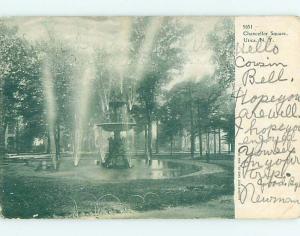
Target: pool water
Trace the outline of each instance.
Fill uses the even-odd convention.
[[[18,174],[32,176],[41,176],[57,178],[72,178],[84,180],[94,180],[102,182],[116,182],[129,180],[144,179],[162,179],[179,177],[191,174],[196,172],[201,171],[201,166],[192,163],[186,164],[179,161],[165,160],[155,160],[147,161],[144,159],[131,159],[132,168],[128,169],[108,169],[100,165],[95,164],[95,158],[91,157],[81,159],[77,167],[74,166],[72,157],[63,157],[59,166],[59,170],[55,171],[43,170],[43,168],[38,168],[41,164],[42,160],[31,160],[25,164],[23,161],[9,161],[6,171],[19,169]],[[47,160],[48,165],[51,165],[51,160]]]

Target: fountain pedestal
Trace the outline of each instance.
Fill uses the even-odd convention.
[[[113,138],[109,138],[109,148],[108,153],[106,156],[105,162],[103,164],[105,167],[110,168],[131,168],[130,163],[127,157],[126,142],[125,144],[126,141],[121,138],[120,133],[121,132],[115,132]]]
[[[109,148],[104,160],[103,165],[108,168],[130,168],[131,166],[129,156],[127,149],[127,142],[126,138],[120,136],[122,131],[128,131],[134,127],[136,123],[128,122],[128,117],[127,112],[126,103],[121,101],[113,101],[109,103],[109,118],[111,122],[103,123],[98,125],[105,131],[109,132],[113,132],[113,137],[108,138],[109,144]]]

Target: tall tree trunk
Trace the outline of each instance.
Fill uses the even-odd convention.
[[[50,154],[51,148],[51,144],[50,131],[48,131],[47,134],[47,142],[46,153],[49,154]]]
[[[159,122],[157,118],[156,120],[156,142],[155,149],[157,155],[159,152]]]
[[[198,131],[199,145],[199,149],[200,157],[204,156],[203,155],[202,136],[201,124],[200,113],[200,102],[198,102],[197,110],[198,124]]]
[[[218,143],[219,146],[218,151],[220,155],[221,153],[221,130],[222,129],[218,128],[218,138],[219,142]]]
[[[77,128],[75,128],[74,131],[73,137],[74,135],[73,144],[73,150],[74,162],[74,166],[78,166],[79,162],[79,136],[78,132],[79,132]]]
[[[53,124],[49,124],[48,127],[48,139],[49,151],[51,159],[52,159],[53,167],[56,171],[57,168],[57,162],[56,153],[53,152],[56,152],[56,126]]]
[[[136,156],[138,152],[138,142],[136,141],[138,137],[138,134],[136,130],[134,128],[133,132],[134,140],[134,146],[133,144],[134,151]]]
[[[180,151],[184,151],[185,143],[185,139],[184,134],[181,134],[180,137],[181,141],[180,142]]]
[[[16,143],[15,141],[16,145],[16,153],[19,154],[20,152],[19,137],[19,121],[20,120],[16,119]]]
[[[195,137],[193,129],[191,132],[190,143],[191,141],[191,158],[194,159],[195,145]]]
[[[4,79],[3,79],[0,74],[0,160],[3,156],[4,158],[5,150],[5,128],[6,130],[4,119],[4,100],[3,88],[4,84]]]
[[[148,143],[147,138],[148,140],[148,133],[147,135],[148,131],[147,126],[146,124],[144,127],[144,152],[146,156],[148,152],[147,148],[148,150]]]
[[[206,142],[207,148],[206,146],[207,151],[205,152],[207,152],[206,156],[207,160],[207,162],[209,162],[210,152],[210,135],[208,130],[207,132],[206,136],[207,134]]]
[[[59,122],[56,123],[55,132],[55,152],[56,150],[55,155],[56,161],[60,160],[60,126]]]
[[[203,155],[203,144],[202,137],[201,128],[199,131],[199,147],[200,157],[204,156]]]
[[[5,150],[5,128],[4,124],[1,124],[0,125],[0,160],[3,156],[4,158]],[[2,123],[4,122],[2,122],[0,121]]]
[[[147,141],[147,156],[148,160],[151,160],[152,158],[152,121],[149,115],[148,119],[148,123],[147,125],[148,129],[147,134],[148,134]]]
[[[170,142],[170,155],[173,156],[173,137],[172,135]]]
[[[217,147],[216,138],[216,131],[214,128],[213,133],[214,137],[213,135],[214,147],[214,155],[216,155],[217,151],[216,145]]]
[[[230,143],[231,142],[228,142],[228,153],[229,155],[231,150]]]
[[[234,153],[235,149],[235,145],[234,141],[231,141],[231,152]]]
[[[192,104],[193,106],[192,98],[191,89],[189,89],[190,99],[190,134],[191,150],[191,158],[194,159],[195,145],[195,140],[194,123],[193,111],[193,107]]]
[[[59,123],[57,129],[58,140],[57,145],[58,143],[58,151],[59,155],[58,156],[58,161],[61,157],[61,131]]]

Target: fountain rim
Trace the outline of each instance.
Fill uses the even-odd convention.
[[[104,123],[96,124],[96,126],[111,125],[111,124],[122,125],[130,125],[134,126],[137,124],[132,122],[131,123],[129,122],[106,122]]]
[[[96,126],[100,127],[106,131],[110,132],[117,131],[124,131],[132,129],[135,125],[136,127],[136,123],[130,122],[132,123],[128,122],[127,123],[125,122],[107,122],[105,123],[97,124]],[[109,128],[107,128],[112,126],[116,126],[118,127]]]

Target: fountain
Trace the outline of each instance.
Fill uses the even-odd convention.
[[[113,132],[113,137],[108,138],[109,144],[108,153],[107,153],[103,162],[103,166],[110,168],[131,168],[130,154],[128,153],[127,146],[127,142],[126,138],[121,136],[121,132],[129,131],[131,129],[135,126],[135,122],[129,122],[127,110],[127,103],[121,99],[114,97],[109,103],[109,116],[108,118],[109,122],[99,124],[99,126],[105,131],[109,132]]]

